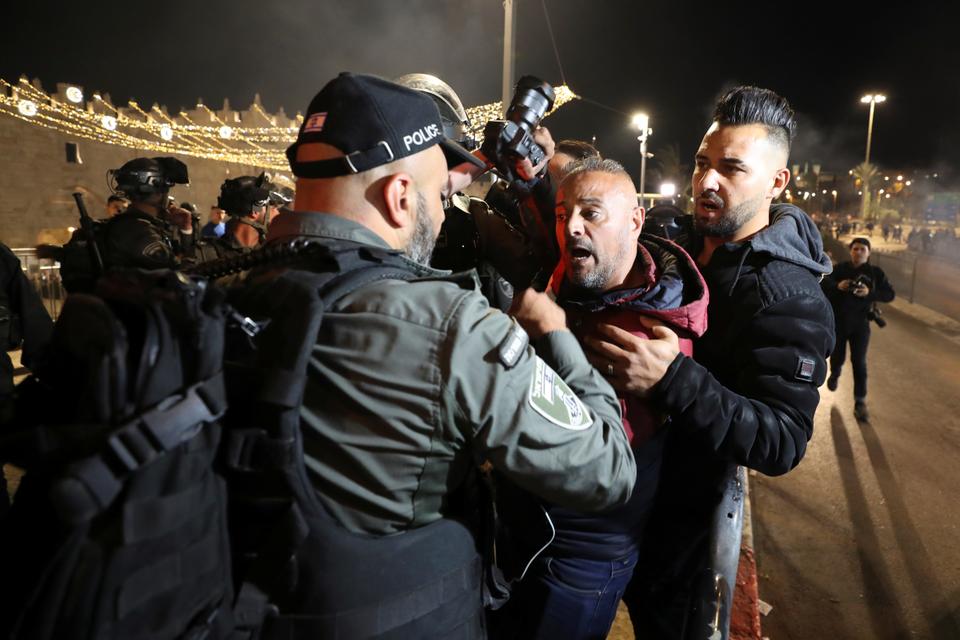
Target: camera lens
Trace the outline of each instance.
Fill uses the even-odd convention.
[[[512,121],[531,134],[533,130],[548,111],[552,108],[555,101],[555,92],[549,84],[533,76],[523,76],[517,83],[514,98],[506,114],[506,119]]]

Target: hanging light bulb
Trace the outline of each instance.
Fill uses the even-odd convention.
[[[38,110],[37,108],[37,104],[30,100],[24,99],[19,102],[17,107],[20,114],[27,117],[32,117],[36,115]]]
[[[174,134],[173,129],[170,125],[165,124],[160,127],[160,137],[164,140],[168,141],[172,140]]]
[[[104,129],[111,131],[116,130],[118,123],[116,117],[109,115],[104,115],[101,119],[101,123]]]
[[[71,102],[75,104],[80,104],[83,100],[83,94],[82,90],[78,87],[74,86],[69,86],[65,92],[67,99]]]
[[[231,138],[233,134],[233,130],[230,126],[224,125],[219,128],[219,137],[226,139]]]

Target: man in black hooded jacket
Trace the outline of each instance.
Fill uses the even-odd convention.
[[[804,212],[790,205],[770,205],[788,185],[787,159],[796,124],[788,101],[768,90],[742,86],[727,93],[717,105],[713,121],[697,151],[693,182],[696,203],[693,234],[679,240],[697,260],[709,288],[708,330],[695,345],[693,359],[678,352],[672,330],[656,326],[657,339],[609,344],[606,348],[619,359],[616,369],[626,372],[612,385],[619,391],[646,394],[671,417],[658,498],[635,577],[625,598],[638,638],[680,638],[695,578],[704,565],[711,513],[722,496],[721,480],[730,464],[743,465],[772,476],[786,473],[801,461],[812,432],[819,387],[827,376],[826,360],[835,342],[832,310],[818,283],[832,269],[815,226]]]

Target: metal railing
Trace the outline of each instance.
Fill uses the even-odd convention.
[[[899,299],[922,306],[960,322],[960,265],[938,256],[906,250],[888,252],[879,248],[871,252],[870,263],[882,269]],[[824,235],[824,246],[832,254],[834,261],[838,263],[849,259],[849,253],[845,244],[829,235]]]
[[[22,270],[40,297],[51,318],[56,319],[60,312],[66,294],[63,288],[60,276],[60,264],[52,260],[38,257],[35,248],[12,248],[13,253],[20,259]]]
[[[960,265],[940,257],[908,251],[894,253],[873,252],[869,261],[882,269],[899,297],[941,313],[960,322]]]
[[[723,490],[722,499],[714,511],[709,534],[707,564],[695,581],[691,604],[684,629],[683,640],[726,640],[728,636],[741,549],[745,493],[745,471],[743,467],[730,464],[723,478]]]

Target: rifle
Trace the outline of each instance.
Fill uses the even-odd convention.
[[[73,192],[73,196],[76,202],[80,215],[80,223],[81,229],[85,237],[94,277],[95,279],[104,273],[104,265],[97,242],[94,228],[95,224],[93,220],[89,215],[84,202],[82,192]]]
[[[287,242],[261,246],[254,250],[237,255],[204,262],[182,269],[185,274],[215,279],[264,266],[278,266],[285,265],[317,255],[321,255],[325,252],[323,246],[305,239],[296,239]]]

